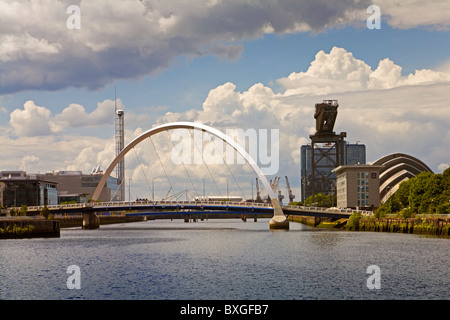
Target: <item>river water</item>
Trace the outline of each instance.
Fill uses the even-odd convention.
[[[222,299],[241,300],[344,299],[348,300],[361,299],[450,299],[450,240],[416,235],[317,229],[291,222],[289,231],[269,231],[268,220],[259,218],[258,222],[235,220],[212,220],[186,223],[182,220],[161,220],[101,226],[98,230],[83,230],[79,228],[61,229],[61,238],[8,240],[0,241],[0,299],[129,299],[142,300],[179,299],[198,300]],[[78,279],[73,280],[74,273],[68,271],[68,266],[77,266],[80,271]],[[80,289],[68,289],[68,278],[79,284]],[[379,267],[379,273],[366,272],[371,264]],[[380,287],[370,289],[376,275]]]

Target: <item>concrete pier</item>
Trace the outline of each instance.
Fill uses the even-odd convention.
[[[83,213],[83,221],[82,225],[83,229],[95,229],[99,228],[100,224],[100,220],[98,216],[94,213]]]
[[[270,230],[289,230],[289,221],[284,215],[282,216],[275,216],[270,220],[269,225]]]
[[[270,219],[269,226],[270,230],[289,230],[289,221],[284,214],[282,209],[277,199],[271,199],[272,204],[274,211],[274,215],[271,220]]]

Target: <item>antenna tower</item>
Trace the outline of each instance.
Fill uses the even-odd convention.
[[[116,158],[124,147],[124,110],[117,110],[116,86],[115,89],[115,136]],[[120,197],[119,201],[125,201],[125,173],[124,158],[122,158],[118,164],[116,168],[116,174],[118,182],[120,192],[119,197]]]

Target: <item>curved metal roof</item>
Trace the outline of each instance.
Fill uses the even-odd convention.
[[[380,171],[379,178],[380,176],[380,196],[381,202],[385,202],[399,187],[400,183],[413,177],[424,171],[431,172],[433,171],[422,161],[410,155],[399,153],[394,153],[382,157],[373,163],[373,165],[382,165],[383,167]]]

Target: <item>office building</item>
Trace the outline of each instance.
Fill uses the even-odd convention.
[[[23,205],[30,206],[35,206],[54,205],[58,204],[58,198],[57,183],[53,181],[44,178],[39,175],[33,174],[27,174],[23,171],[0,171],[0,202],[3,207],[19,207]]]
[[[337,207],[344,208],[353,208],[370,209],[377,208],[380,204],[380,195],[379,191],[380,183],[379,175],[384,166],[376,165],[344,165],[332,170],[337,175],[336,182],[337,190],[336,194],[337,200]]]
[[[80,171],[59,171],[48,173],[42,176],[46,179],[58,183],[58,192],[59,202],[86,202],[91,198],[103,174],[98,168],[93,170],[90,174],[84,174]],[[110,176],[103,188],[98,200],[102,202],[115,201],[121,201],[121,193],[116,178]]]
[[[335,195],[336,178],[336,174],[332,171],[339,165],[335,163],[336,149],[334,146],[315,146],[314,150],[316,162],[315,169],[315,184],[316,194],[321,193]],[[312,184],[311,145],[304,145],[300,147],[301,187],[301,201],[304,202],[308,197],[312,195]],[[343,161],[344,165],[366,164],[366,145],[357,143],[355,144],[350,144],[344,141],[343,148]]]

